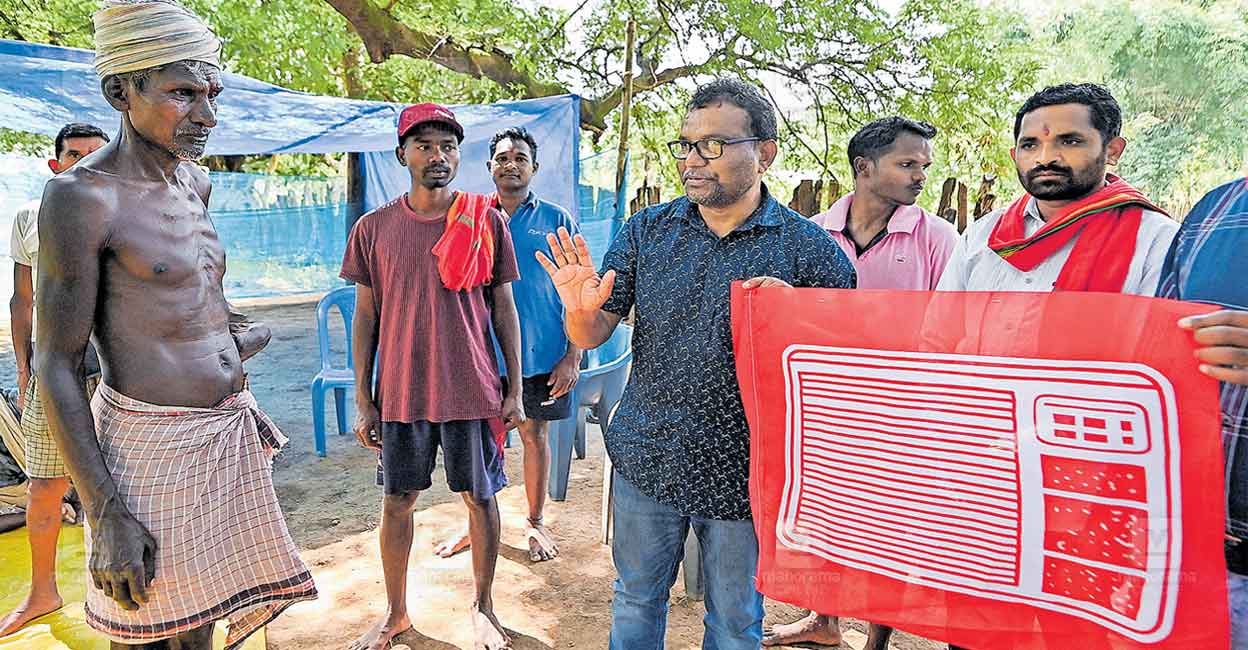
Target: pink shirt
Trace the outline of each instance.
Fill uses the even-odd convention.
[[[916,205],[898,207],[887,223],[887,234],[860,256],[857,255],[855,243],[845,230],[853,197],[853,192],[835,202],[830,209],[812,218],[830,233],[856,268],[859,289],[935,290],[958,237],[956,229],[953,225],[925,211]]]

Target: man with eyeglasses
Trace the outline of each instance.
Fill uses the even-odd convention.
[[[616,471],[613,557],[617,571],[610,649],[663,648],[669,597],[689,527],[695,529],[702,554],[707,610],[703,647],[730,650],[760,648],[764,602],[753,586],[758,550],[749,504],[749,433],[736,378],[729,308],[730,284],[743,279],[746,290],[764,287],[855,287],[855,270],[834,240],[819,226],[776,202],[760,179],[777,156],[776,114],[757,88],[739,80],[718,79],[699,88],[689,102],[679,141],[668,143],[685,187],[685,197],[640,211],[629,220],[605,256],[601,274],[594,269],[585,240],[562,229],[549,237],[551,257],[538,254],[565,305],[565,329],[572,343],[590,349],[606,341],[623,317],[635,309],[633,369],[622,402],[604,437]]]
[[[61,607],[63,602],[57,587],[56,570],[57,542],[63,519],[72,522],[76,517],[73,506],[64,501],[70,486],[65,461],[52,438],[33,374],[34,297],[39,255],[38,217],[41,200],[34,200],[20,208],[14,217],[10,250],[14,264],[14,291],[10,304],[13,348],[17,363],[18,408],[21,412],[20,429],[11,441],[29,479],[25,516],[31,553],[31,585],[26,599],[0,620],[0,637],[11,634],[32,620]],[[63,127],[54,140],[55,158],[47,162],[54,175],[59,175],[109,142],[109,137],[98,126],[72,122]],[[94,346],[88,344],[83,363],[87,394],[91,394],[99,376],[99,362]]]

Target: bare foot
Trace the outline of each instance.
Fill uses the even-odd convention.
[[[59,593],[53,592],[48,596],[37,596],[33,593],[29,594],[26,599],[13,610],[0,619],[0,637],[4,637],[17,631],[31,621],[59,609],[64,605]]]
[[[394,637],[412,628],[409,617],[405,613],[397,617],[388,615],[380,620],[367,632],[358,638],[349,646],[350,650],[384,650],[390,647],[391,641]]]
[[[435,547],[434,551],[435,555],[444,558],[449,558],[469,548],[471,543],[467,529],[453,537],[442,542]]]
[[[762,646],[783,646],[804,643],[831,646],[841,645],[842,638],[839,628],[839,621],[835,618],[824,617],[812,611],[804,618],[796,622],[774,626],[765,631]]]
[[[472,621],[474,633],[474,650],[507,650],[512,648],[511,640],[495,616],[492,611],[484,611],[474,605],[472,612]]]
[[[534,562],[548,561],[559,555],[558,547],[545,527],[539,524],[530,526],[526,532],[529,548],[530,560]]]

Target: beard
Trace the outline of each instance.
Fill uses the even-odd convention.
[[[174,132],[172,145],[168,149],[171,155],[182,161],[193,162],[197,161],[204,156],[209,129],[182,129]]]
[[[434,165],[423,169],[421,175],[421,185],[427,189],[437,189],[449,186],[454,178],[454,172],[449,166],[439,165]],[[431,175],[432,172],[440,172],[446,172],[440,175]]]
[[[686,186],[686,196],[694,204],[711,208],[722,208],[733,204],[740,199],[751,189],[752,185],[748,184],[742,184],[738,186],[727,186],[719,182],[718,178],[713,179],[705,179],[709,182],[701,188],[691,189]]]
[[[1100,187],[1105,181],[1106,155],[1104,151],[1092,164],[1079,170],[1059,165],[1049,165],[1037,166],[1026,172],[1019,171],[1018,176],[1021,184],[1030,195],[1040,200],[1061,201],[1082,198]],[[1038,180],[1036,176],[1044,172],[1055,173],[1059,176]]]
[[[189,146],[175,145],[168,150],[173,156],[182,161],[189,162],[195,162],[201,159],[204,155],[205,147],[201,146]]]
[[[693,204],[714,208],[722,208],[733,204],[748,191],[748,187],[730,189],[716,182],[710,186],[695,192],[686,191],[686,195]]]

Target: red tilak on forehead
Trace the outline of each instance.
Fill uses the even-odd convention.
[[[1043,128],[1043,133],[1045,136],[1049,136],[1051,132],[1050,133],[1050,129],[1048,125],[1045,125],[1041,128]]]

